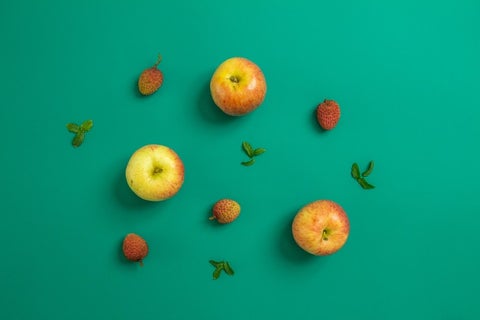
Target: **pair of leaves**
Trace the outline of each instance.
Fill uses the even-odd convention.
[[[242,165],[246,166],[250,166],[254,164],[255,162],[255,157],[260,155],[266,152],[266,148],[258,148],[254,149],[251,145],[251,144],[245,141],[243,142],[242,143],[242,148],[246,154],[250,159],[251,160],[241,162]]]
[[[374,186],[369,183],[368,182],[365,178],[369,176],[372,172],[374,167],[374,162],[370,161],[368,166],[366,170],[361,173],[360,174],[360,169],[358,164],[356,163],[353,164],[351,170],[351,174],[354,179],[358,182],[363,189],[371,189],[375,188]]]
[[[215,270],[213,272],[213,278],[214,280],[218,279],[222,271],[229,275],[234,275],[234,271],[230,265],[227,261],[220,261],[218,262],[213,260],[209,260],[210,264],[215,267]]]
[[[72,144],[74,147],[78,147],[83,143],[84,139],[86,133],[92,129],[93,125],[93,120],[86,120],[80,125],[73,123],[68,123],[66,126],[68,131],[75,134],[74,138],[72,140]]]

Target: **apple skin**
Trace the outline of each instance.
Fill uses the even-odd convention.
[[[129,187],[137,196],[145,200],[152,201],[162,201],[173,197],[180,189],[184,181],[184,166],[182,161],[175,151],[168,147],[156,144],[150,144],[142,147],[135,151],[131,156],[126,167],[126,179]]]
[[[338,204],[330,200],[318,200],[306,205],[297,212],[292,224],[292,232],[294,240],[303,250],[314,255],[321,256],[329,255],[334,253],[341,249],[348,239],[350,229],[350,225],[348,217],[342,207]]]
[[[219,65],[212,77],[210,83],[210,89],[212,98],[215,104],[225,113],[232,116],[240,116],[251,112],[261,105],[265,98],[267,87],[265,78],[261,69],[254,62],[242,57],[234,57],[226,60]]]

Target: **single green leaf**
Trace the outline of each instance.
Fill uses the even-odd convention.
[[[93,126],[93,120],[87,120],[82,123],[81,128],[86,132],[88,132]]]
[[[255,159],[253,158],[248,161],[241,162],[242,165],[246,166],[250,166],[254,164],[255,163]]]
[[[360,178],[360,172],[359,167],[357,163],[353,163],[351,170],[351,174],[353,178],[357,179]]]
[[[70,132],[74,133],[78,133],[80,131],[80,127],[77,124],[73,123],[68,123],[66,126],[67,130]]]
[[[216,268],[220,265],[222,264],[222,262],[218,262],[213,260],[209,260],[209,263]]]
[[[224,271],[229,275],[234,275],[234,270],[233,270],[228,262],[224,262],[223,267],[224,267]]]
[[[83,143],[85,135],[83,132],[78,132],[74,137],[72,141],[72,145],[75,147],[78,147]]]
[[[267,151],[265,150],[267,149],[262,148],[258,148],[253,151],[253,156],[257,156],[262,154]]]
[[[223,268],[219,267],[217,267],[213,272],[213,278],[214,280],[218,279],[220,275]]]
[[[362,173],[362,176],[365,177],[369,176],[373,170],[374,166],[374,162],[372,161],[370,161],[368,166],[366,170]]]
[[[375,188],[374,186],[370,184],[363,178],[359,178],[358,180],[357,178],[358,183],[360,184],[363,189],[371,189]]]
[[[242,142],[242,147],[245,152],[249,158],[253,157],[253,150],[252,146],[247,142],[246,141]]]

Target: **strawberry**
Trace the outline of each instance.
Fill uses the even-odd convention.
[[[208,219],[212,220],[216,219],[219,223],[224,224],[233,222],[240,214],[240,205],[236,201],[229,199],[221,199],[214,204],[212,211],[213,215]]]
[[[123,245],[122,249],[125,256],[129,261],[139,262],[142,267],[143,265],[143,259],[147,256],[148,252],[148,246],[146,242],[143,238],[136,234],[132,233],[127,234],[123,241]]]
[[[340,109],[338,104],[333,100],[329,100],[325,99],[324,102],[320,103],[317,107],[317,118],[319,125],[325,130],[330,130],[334,128],[337,124],[340,118]]]
[[[157,91],[161,86],[163,82],[163,75],[162,71],[157,68],[162,59],[160,55],[159,55],[156,63],[151,67],[144,70],[141,74],[138,80],[138,89],[142,95],[150,95]]]

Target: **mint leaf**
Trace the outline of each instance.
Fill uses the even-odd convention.
[[[370,184],[363,178],[359,178],[358,180],[357,178],[358,183],[360,184],[363,189],[371,189],[375,188],[374,186]]]
[[[257,156],[262,154],[267,151],[265,150],[267,149],[262,148],[258,148],[253,151],[253,156]]]
[[[221,273],[222,269],[223,268],[216,268],[213,272],[213,278],[214,280],[218,279]]]
[[[242,147],[245,152],[246,153],[248,157],[252,158],[254,156],[254,152],[252,147],[249,143],[244,141],[243,143],[242,141]]]
[[[83,143],[85,134],[82,132],[78,132],[74,137],[72,141],[72,145],[75,147],[78,147]]]
[[[245,166],[250,166],[254,164],[255,163],[255,159],[253,158],[248,161],[244,161],[240,163]]]
[[[66,126],[67,130],[70,132],[74,133],[78,133],[80,131],[80,127],[77,124],[73,123],[68,123]]]
[[[217,262],[213,260],[209,260],[209,263],[216,268],[222,264],[222,262]]]
[[[79,147],[83,142],[85,137],[85,133],[89,131],[93,126],[93,121],[91,120],[85,120],[80,126],[74,123],[67,123],[66,127],[68,131],[75,134],[75,135],[72,140],[72,145],[75,147]]]
[[[351,174],[354,179],[359,179],[360,177],[360,172],[359,167],[357,163],[353,163],[351,170]]]
[[[83,128],[84,132],[88,132],[93,126],[93,121],[91,120],[87,120],[82,123],[81,128],[82,130]]]
[[[372,161],[370,161],[368,166],[366,170],[362,173],[362,176],[365,177],[369,176],[373,170],[374,166],[374,162]]]
[[[229,275],[234,275],[234,271],[231,267],[229,263],[225,261],[223,265],[224,269],[225,272]]]

